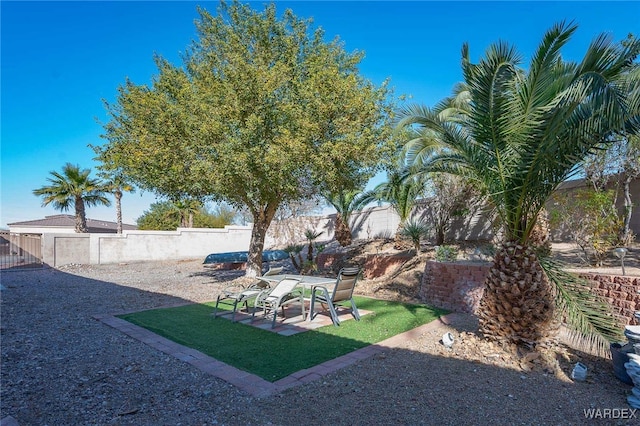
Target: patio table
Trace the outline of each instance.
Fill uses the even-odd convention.
[[[271,283],[276,283],[286,278],[298,279],[299,283],[298,285],[311,291],[312,297],[316,289],[321,289],[325,296],[326,300],[330,300],[329,287],[332,288],[336,286],[336,278],[332,278],[315,276],[290,274],[282,274],[278,275],[274,275],[257,277],[259,279]],[[311,321],[312,316],[310,312],[309,317],[309,321]]]

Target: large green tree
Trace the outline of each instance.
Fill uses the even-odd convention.
[[[624,46],[603,35],[594,38],[580,62],[564,61],[560,52],[577,28],[574,24],[559,23],[548,30],[533,55],[527,70],[521,67],[521,56],[513,46],[502,42],[491,45],[477,64],[472,63],[467,44],[462,48],[462,67],[466,101],[449,109],[407,108],[399,124],[421,128],[427,141],[436,141],[442,151],[433,155],[415,156],[425,161],[414,165],[423,171],[453,173],[472,179],[485,190],[501,222],[504,240],[495,257],[478,311],[481,330],[487,338],[519,344],[534,345],[548,337],[554,324],[555,294],[565,295],[562,281],[549,276],[541,266],[532,236],[537,219],[547,200],[558,185],[570,176],[582,159],[611,134],[622,129],[629,122],[630,86],[638,86],[638,81],[620,84],[640,50],[640,44],[635,41]]]
[[[311,21],[299,19],[288,9],[278,18],[273,3],[260,12],[236,2],[228,4],[222,2],[215,17],[201,8],[196,25],[198,37],[183,56],[183,65],[178,67],[157,56],[158,74],[151,85],[137,85],[129,81],[119,88],[117,102],[106,105],[111,118],[105,126],[107,143],[96,149],[100,159],[116,166],[137,185],[170,199],[203,198],[225,201],[238,208],[246,207],[253,219],[247,275],[260,274],[265,234],[279,206],[292,201],[311,197],[321,191],[363,186],[385,154],[387,121],[393,111],[386,83],[379,87],[361,77],[357,68],[364,54],[346,52],[338,39],[326,43],[322,29],[311,30]]]
[[[50,184],[33,190],[34,195],[42,197],[42,205],[45,206],[50,204],[56,209],[66,211],[73,206],[75,210],[75,232],[80,233],[84,233],[88,232],[86,221],[85,207],[89,207],[99,205],[110,206],[110,200],[104,196],[108,191],[99,179],[90,178],[91,169],[80,169],[79,165],[74,165],[70,163],[66,163],[61,173],[54,171],[50,171],[51,177],[46,178]]]
[[[220,205],[210,209],[203,205],[198,204],[195,208],[187,203],[176,203],[169,201],[162,201],[151,204],[136,221],[139,229],[144,230],[175,230],[179,227],[186,227],[190,217],[191,227],[202,228],[221,228],[232,223],[235,216],[235,211],[226,205]]]

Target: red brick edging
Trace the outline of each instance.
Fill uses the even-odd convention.
[[[298,371],[273,383],[217,360],[196,350],[179,344],[138,326],[109,314],[95,315],[94,318],[148,345],[165,353],[190,364],[202,371],[224,380],[255,397],[267,397],[281,392],[287,389],[313,381],[359,361],[386,350],[399,346],[408,340],[414,339],[426,332],[441,325],[450,323],[454,313],[439,318],[431,322],[372,345],[354,351],[310,368]]]

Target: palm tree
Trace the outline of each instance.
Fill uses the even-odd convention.
[[[401,249],[403,236],[402,230],[409,219],[418,198],[424,189],[424,181],[421,176],[406,176],[406,172],[401,169],[396,169],[387,174],[387,181],[379,184],[372,190],[363,195],[363,202],[370,202],[375,200],[389,203],[398,215],[400,220],[395,235],[396,247]]]
[[[429,226],[425,222],[421,220],[417,220],[409,219],[403,227],[401,231],[402,235],[410,239],[413,244],[414,248],[416,252],[416,256],[420,254],[421,244],[421,239],[427,236],[429,232]]]
[[[116,204],[116,211],[117,233],[120,234],[122,233],[122,213],[121,200],[124,192],[128,192],[132,193],[135,192],[134,187],[126,182],[121,175],[112,175],[111,177],[107,176],[108,180],[104,185],[105,191],[112,193],[114,196]]]
[[[90,169],[82,169],[77,165],[66,163],[61,173],[53,171],[49,172],[53,176],[46,179],[52,184],[33,190],[33,194],[37,196],[41,196],[43,200],[42,205],[45,206],[52,204],[54,208],[63,211],[67,211],[72,205],[75,209],[75,215],[76,221],[75,232],[82,233],[88,232],[85,213],[85,206],[92,206],[99,205],[110,206],[110,201],[105,196],[106,191],[102,183],[99,179],[95,179],[89,178]]]
[[[193,228],[193,221],[194,215],[199,213],[201,208],[203,207],[203,203],[201,200],[190,198],[186,199],[173,201],[173,203],[176,208],[179,215],[180,221],[180,227]]]
[[[323,196],[328,203],[336,209],[336,222],[335,237],[341,246],[349,246],[352,242],[352,233],[349,221],[351,214],[361,209],[369,203],[370,199],[365,196],[360,190],[351,190],[353,191],[326,192]]]
[[[323,232],[324,231],[319,231],[319,232],[312,229],[306,229],[305,232],[305,238],[307,239],[308,245],[307,258],[308,262],[313,262],[314,259],[313,254],[313,243]]]
[[[497,252],[489,275],[485,282],[485,290],[478,313],[481,331],[487,338],[519,344],[534,345],[546,339],[555,327],[555,295],[566,296],[561,280],[551,279],[543,267],[530,238],[539,214],[552,192],[575,171],[581,160],[612,132],[619,130],[624,125],[628,94],[619,81],[632,64],[640,49],[640,43],[634,42],[626,46],[615,44],[604,34],[594,39],[580,63],[563,61],[560,51],[578,27],[562,22],[547,31],[532,58],[528,70],[520,69],[521,57],[514,47],[502,42],[491,45],[477,65],[471,63],[467,44],[462,48],[462,66],[468,102],[447,109],[409,108],[403,111],[399,126],[411,126],[422,131],[426,140],[440,145],[440,152],[433,153],[426,142],[423,147],[431,154],[413,155],[421,160],[413,164],[420,172],[447,172],[472,179],[486,191],[502,225],[503,243]]]

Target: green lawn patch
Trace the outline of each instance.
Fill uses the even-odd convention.
[[[123,319],[185,346],[193,348],[218,360],[273,382],[302,369],[308,368],[388,338],[434,320],[447,312],[419,304],[411,304],[360,297],[355,297],[356,303],[360,309],[373,312],[362,317],[360,321],[351,320],[343,321],[338,328],[332,325],[289,336],[285,336],[222,318],[214,319],[211,315],[215,302],[151,310],[118,316]]]

